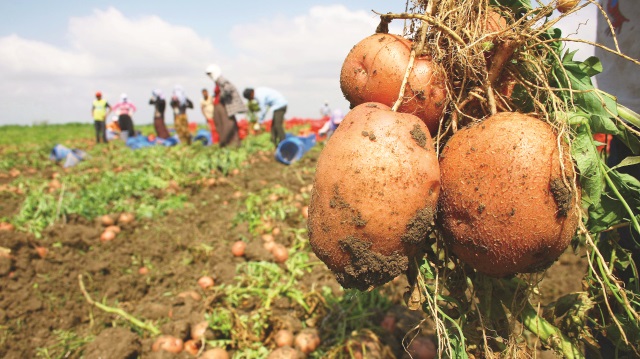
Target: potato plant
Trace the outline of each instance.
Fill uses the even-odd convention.
[[[442,186],[435,226],[419,226],[418,252],[401,250],[405,233],[416,228],[409,223],[395,233],[385,233],[395,202],[384,197],[381,191],[368,183],[331,190],[331,182],[347,183],[362,176],[348,166],[354,161],[365,164],[414,215],[417,211],[403,196],[426,199],[435,191],[416,190],[410,185],[394,187],[401,180],[412,179],[413,170],[422,166],[408,154],[394,161],[414,164],[399,168],[388,165],[380,150],[361,151],[365,145],[354,139],[363,129],[342,125],[328,142],[325,153],[344,153],[343,169],[330,160],[328,166],[319,161],[309,214],[310,237],[315,252],[341,280],[349,267],[351,273],[370,272],[369,277],[384,275],[384,279],[373,282],[361,277],[341,284],[364,289],[387,282],[400,272],[389,275],[385,267],[365,260],[373,255],[411,264],[403,268],[411,285],[406,296],[408,306],[429,313],[435,322],[439,357],[461,358],[482,357],[521,357],[533,354],[538,342],[565,358],[580,358],[611,346],[620,357],[640,357],[640,292],[637,262],[632,255],[640,250],[637,238],[624,245],[616,240],[616,229],[625,228],[640,234],[640,180],[619,172],[618,168],[639,162],[633,156],[612,169],[606,165],[606,152],[599,152],[592,135],[597,132],[615,136],[638,154],[640,116],[593,86],[591,78],[603,69],[595,56],[579,62],[564,45],[567,40],[554,25],[553,12],[558,9],[563,17],[597,4],[592,0],[578,6],[576,0],[534,4],[528,0],[414,0],[401,15],[381,12],[376,34],[356,45],[347,56],[341,75],[341,88],[354,109],[344,118],[356,123],[370,121],[371,114],[363,113],[358,105],[367,100],[382,101],[400,114],[421,115],[408,104],[419,100],[438,108],[436,124],[429,125],[439,159]],[[537,305],[538,280],[564,250],[585,252],[589,263],[581,291],[554,298],[548,305]],[[423,83],[413,73],[426,58],[437,64],[440,80]],[[395,139],[394,154],[412,141],[405,121],[397,130],[406,134]],[[404,36],[388,34],[390,21],[405,19]],[[343,243],[360,242],[367,251],[355,251]],[[351,209],[357,221],[341,216],[339,209]],[[349,225],[357,229],[348,233],[334,229]],[[446,97],[429,103],[444,87]],[[338,242],[350,257],[334,249]],[[384,130],[373,126],[367,133]],[[532,334],[536,341],[525,339]]]

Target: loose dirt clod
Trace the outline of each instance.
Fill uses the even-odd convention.
[[[367,290],[382,283],[386,283],[404,272],[408,269],[408,258],[399,253],[394,253],[390,255],[386,256],[371,250],[372,243],[360,240],[354,237],[348,237],[338,241],[340,248],[348,254],[350,258],[349,264],[345,267],[344,272],[336,274],[336,278],[341,285],[346,288],[355,288],[361,290]]]
[[[551,180],[550,187],[551,192],[558,207],[558,217],[566,217],[570,210],[573,204],[573,194],[570,188],[567,187],[564,182],[561,178],[555,178]]]

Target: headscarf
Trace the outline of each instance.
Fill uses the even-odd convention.
[[[160,99],[164,99],[164,97],[161,89],[156,89],[152,90],[152,96],[155,98]]]
[[[211,77],[214,82],[218,80],[218,79],[221,75],[221,70],[219,66],[215,64],[210,64],[206,69],[206,74],[210,77]]]
[[[126,102],[128,101],[128,97],[126,93],[122,93],[120,97],[121,98],[121,102]]]
[[[334,109],[334,110],[331,116],[331,120],[335,125],[339,125],[342,121],[344,117],[342,110],[338,109]]]
[[[183,86],[177,85],[174,88],[173,93],[173,97],[175,97],[178,101],[180,105],[180,106],[184,106],[186,103],[186,96],[182,87]]]

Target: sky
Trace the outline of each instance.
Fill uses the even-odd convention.
[[[203,72],[211,62],[220,65],[223,74],[241,91],[246,87],[266,86],[279,90],[289,101],[286,117],[319,118],[319,109],[326,100],[332,108],[349,109],[339,87],[339,76],[343,60],[354,44],[374,32],[379,19],[373,12],[402,12],[406,5],[404,0],[294,1],[218,1],[185,0],[178,2],[160,2],[112,0],[76,0],[54,1],[44,0],[14,1],[2,0],[0,15],[0,125],[13,124],[31,125],[38,123],[92,122],[90,111],[95,92],[100,90],[112,106],[124,92],[139,109],[133,118],[136,123],[151,123],[153,107],[148,104],[152,89],[159,88],[168,96],[175,85],[181,85],[197,108],[189,112],[190,121],[205,122],[199,110],[202,88],[212,89],[213,83]],[[593,40],[595,36],[595,8],[591,7],[560,24],[566,34],[579,30],[576,37]],[[593,54],[593,49],[573,46],[579,50],[579,58]],[[403,23],[397,20],[392,23],[391,32],[400,33]],[[173,122],[167,110],[167,122]]]

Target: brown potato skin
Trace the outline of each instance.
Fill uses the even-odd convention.
[[[378,102],[391,107],[398,97],[410,56],[412,42],[400,36],[389,34],[374,34],[362,40],[351,49],[342,66],[340,81],[342,91],[345,97],[353,107],[366,102]],[[409,77],[403,102],[397,111],[415,115],[422,119],[429,129],[431,134],[437,133],[439,122],[445,108],[447,95],[444,70],[428,57],[416,57],[412,71]]]
[[[408,259],[425,241],[428,229],[433,225],[440,185],[438,162],[428,130],[420,119],[412,115],[390,111],[388,106],[377,103],[364,103],[350,111],[319,156],[309,209],[308,226],[311,246],[316,254],[332,270],[343,287],[365,290],[389,281],[406,270]],[[345,240],[350,243],[359,243],[370,247],[366,249],[345,247]],[[415,140],[416,134],[422,135],[422,142]]]
[[[497,32],[501,32],[507,28],[507,22],[505,18],[501,16],[497,11],[489,10],[487,14],[486,23],[486,32],[490,33]],[[488,38],[493,41],[493,35]]]
[[[557,6],[557,10],[561,13],[565,13],[571,10],[577,6],[579,2],[579,0],[559,0]]]
[[[515,113],[499,113],[476,125],[461,130],[451,137],[441,154],[440,164],[442,184],[438,219],[449,247],[460,259],[482,273],[496,277],[502,277],[518,273],[534,272],[547,268],[566,249],[577,228],[579,217],[579,196],[571,190],[563,193],[572,196],[559,201],[551,190],[562,183],[562,175],[556,136],[550,125],[533,117]],[[575,173],[568,148],[563,146],[564,166],[567,180],[570,184]]]

